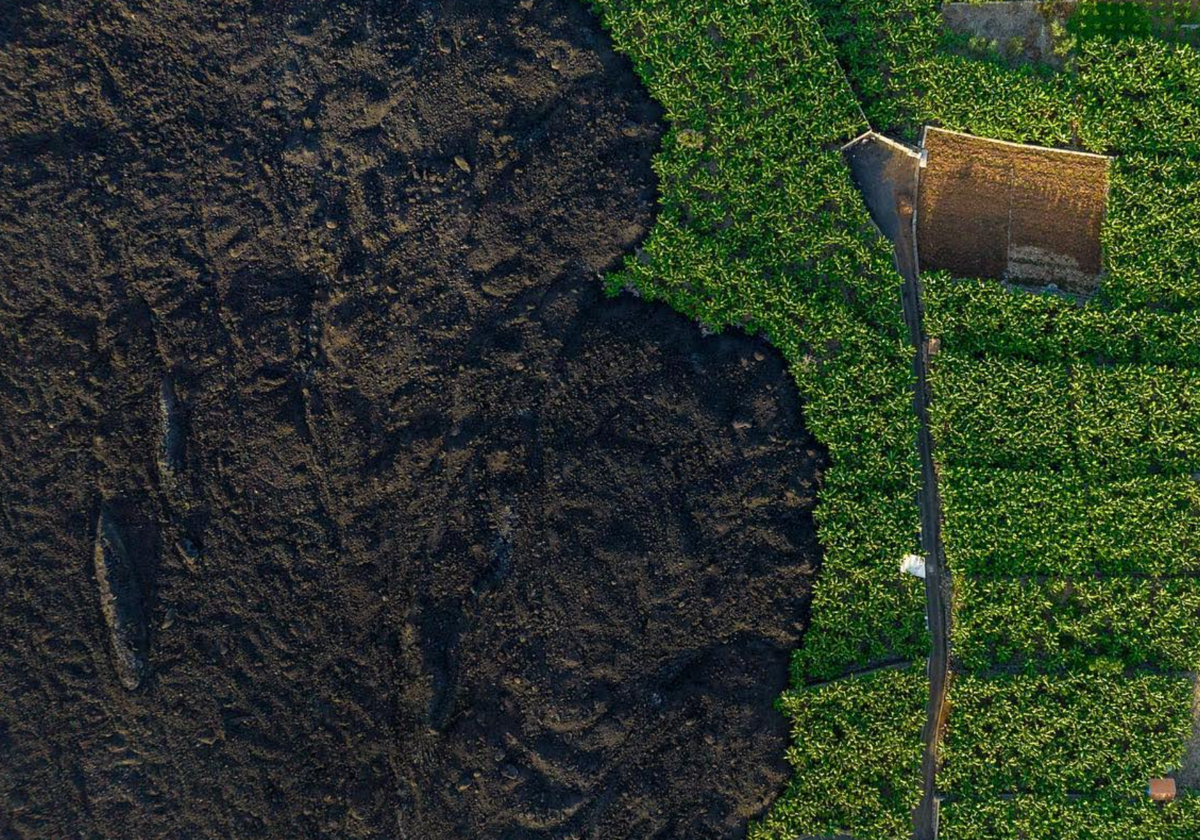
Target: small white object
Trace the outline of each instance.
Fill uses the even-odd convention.
[[[928,163],[928,150],[922,149],[920,153],[919,160],[919,168],[926,168]]]
[[[900,567],[901,572],[923,579],[926,577],[926,563],[923,557],[913,554],[908,554],[902,559]]]

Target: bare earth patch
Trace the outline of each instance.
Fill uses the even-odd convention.
[[[154,3],[0,3],[0,340],[0,777],[0,837],[373,838],[736,838],[786,782],[787,721],[772,707],[807,622],[810,585],[820,558],[811,512],[825,456],[809,435],[783,359],[763,342],[733,335],[705,338],[686,317],[630,297],[606,301],[597,278],[644,238],[653,220],[660,113],[583,3],[562,1],[165,0]]]
[[[1061,64],[1061,57],[1055,53],[1055,37],[1050,22],[1056,18],[1063,22],[1075,8],[1074,2],[1058,2],[1048,13],[1049,4],[1036,0],[998,0],[985,3],[963,2],[944,3],[942,7],[943,24],[952,32],[984,39],[995,44],[997,48],[1030,61]]]

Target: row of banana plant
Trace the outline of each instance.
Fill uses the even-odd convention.
[[[1119,672],[1158,668],[1182,673],[1200,670],[1200,579],[1193,577],[1099,577],[1088,575],[1005,578],[982,578],[959,571],[954,574],[954,615],[951,644],[958,669],[974,673],[1008,672],[1030,674],[1096,670]]]
[[[1099,480],[1165,474],[1193,474],[1200,469],[1200,369],[1159,365],[1113,364],[1086,359],[1034,361],[991,354],[973,355],[949,350],[939,353],[933,364],[939,378],[938,398],[931,408],[931,420],[941,463],[948,465],[967,464],[1008,469],[1078,471]]]
[[[993,355],[1037,361],[1064,362],[1078,358],[1102,364],[1164,365],[1179,368],[1200,368],[1200,309],[1173,312],[1142,308],[1107,306],[1096,300],[1085,300],[1045,290],[1014,293],[992,279],[955,279],[945,272],[932,272],[922,275],[927,316],[926,329],[942,349],[962,355]],[[1181,270],[1178,283],[1200,282],[1200,267],[1193,275]],[[1200,190],[1200,170],[1196,176],[1196,187]],[[1196,209],[1200,213],[1200,192]]]
[[[1115,159],[1110,168],[1110,193],[1102,238],[1108,274],[1102,285],[1103,298],[1118,306],[1194,313],[1200,306],[1200,245],[1194,232],[1200,228],[1200,160],[1180,154],[1128,153]],[[1191,83],[1192,96],[1200,97],[1200,82]],[[1196,348],[1195,340],[1182,342],[1181,347]]]
[[[912,737],[923,725],[929,689],[922,662],[905,668],[886,669],[812,688],[796,688],[785,693],[779,705],[791,720],[794,737],[787,756],[795,774],[765,819],[751,825],[747,840],[780,840],[806,836],[833,836],[853,832],[854,837],[900,838],[912,835],[911,813],[921,799],[919,786],[903,782],[919,778],[923,747],[920,739]]]
[[[1180,576],[1200,573],[1200,483],[1189,475],[1156,474],[1106,481],[1081,471],[1011,470],[963,464],[942,469],[945,548],[954,557],[956,571],[987,578],[1050,575],[1135,575]]]
[[[1194,840],[1200,820],[1200,798],[1183,798],[1164,804],[1151,802],[1144,795],[1134,798],[1119,796],[1081,797],[1064,800],[1027,795],[979,800],[959,800],[946,803],[941,810],[939,837],[943,840],[1027,840],[1031,838],[1051,838],[1061,840]]]
[[[1137,797],[1142,794],[1149,779],[1177,769],[1182,763],[1185,741],[1191,735],[1193,682],[1190,676],[1150,674],[1126,675],[1087,670],[1062,674],[957,675],[952,682],[950,697],[951,710],[943,742],[939,783],[963,798],[984,799],[1001,794],[1033,794],[1061,800],[1071,794]]]

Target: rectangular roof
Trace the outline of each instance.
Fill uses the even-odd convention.
[[[1053,284],[1076,291],[1090,291],[1098,285],[1103,265],[1100,237],[1108,191],[1109,158],[1085,152],[1048,148],[988,139],[928,126],[921,139],[927,162],[921,170],[917,214],[918,246],[922,270],[944,269],[963,277],[990,277],[1040,285]]]

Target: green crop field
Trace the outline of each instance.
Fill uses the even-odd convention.
[[[928,684],[920,664],[903,669],[885,669],[862,677],[846,679],[808,689],[799,687],[784,694],[779,705],[791,720],[795,743],[786,756],[796,772],[787,789],[781,794],[767,819],[749,830],[750,840],[795,836],[818,831],[836,832],[842,826],[853,825],[860,834],[883,837],[902,836],[911,829],[910,811],[918,804],[919,791],[912,781],[918,777],[922,752],[920,739],[913,737],[924,721]]]
[[[997,281],[923,275],[925,332],[940,343],[931,361],[930,426],[944,507],[944,546],[953,581],[949,711],[937,780],[944,838],[1180,838],[1200,836],[1200,801],[1187,791],[1168,807],[1149,803],[1143,791],[1149,776],[1179,770],[1192,729],[1193,675],[1200,664],[1200,284],[1200,51],[1154,25],[1163,14],[1084,9],[1064,27],[1059,67],[965,51],[961,39],[944,33],[936,0],[595,0],[597,14],[664,110],[670,127],[655,163],[662,195],[652,236],[607,281],[608,290],[666,302],[711,330],[738,329],[765,335],[784,355],[805,404],[806,422],[832,455],[816,513],[825,554],[805,642],[793,659],[792,686],[778,704],[792,723],[794,779],[749,834],[759,840],[848,832],[859,838],[909,838],[922,787],[920,765],[930,649],[922,581],[900,574],[899,560],[919,547],[917,431],[912,360],[890,248],[873,227],[838,148],[869,127],[912,143],[926,124],[998,139],[1080,149],[1114,156],[1104,228],[1105,271],[1099,292],[1089,299],[1009,290]]]
[[[1200,20],[1200,6],[1193,0],[1147,0],[1143,2],[1123,2],[1119,0],[1082,0],[1069,21],[1068,32],[1086,38],[1105,38],[1117,40],[1127,37],[1145,37],[1152,36],[1196,43],[1196,33],[1187,26]]]
[[[1066,801],[1030,795],[1008,798],[997,798],[984,802],[953,802],[943,807],[939,837],[949,840],[1024,840],[1035,837],[1052,837],[1058,840],[1192,840],[1200,820],[1200,798],[1183,798],[1165,805],[1120,797],[1086,797]]]
[[[1180,672],[1192,671],[1200,660],[1200,581],[1193,577],[1127,577],[1065,576],[984,578],[959,572],[954,576],[955,614],[952,645],[957,663],[968,672],[986,672],[991,669],[1030,674],[1049,674],[1098,668],[1139,670],[1154,666]]]

